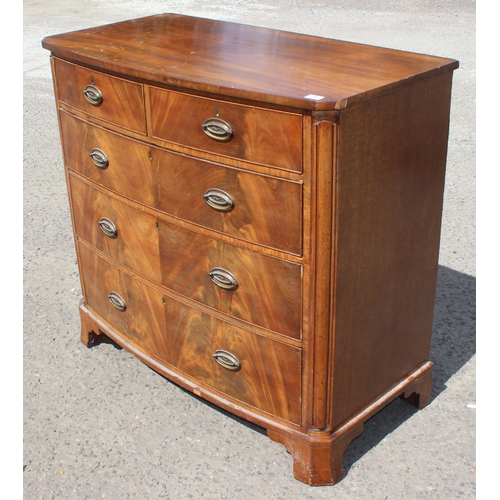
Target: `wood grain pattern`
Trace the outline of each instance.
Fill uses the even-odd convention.
[[[277,416],[295,423],[300,423],[301,350],[296,348],[259,336],[220,321],[212,317],[170,299],[165,306],[166,326],[169,333],[166,339],[165,361],[201,382],[216,388],[246,403],[257,407]],[[241,364],[241,370],[234,372],[230,371],[218,365],[213,358],[213,354],[219,348],[235,355]]]
[[[58,97],[61,102],[104,120],[146,135],[145,108],[144,104],[143,85],[107,75],[97,71],[91,70],[54,58],[54,64],[58,86]],[[102,104],[98,106],[91,105],[84,96],[83,91],[86,87],[92,84],[102,92]]]
[[[61,110],[59,114],[65,161],[68,167],[77,171],[86,177],[121,194],[154,207],[156,187],[154,187],[152,167],[149,157],[150,147],[146,145],[88,123]],[[104,169],[98,168],[92,161],[89,155],[94,148],[100,148],[107,156],[110,164]]]
[[[301,273],[301,266],[234,246],[161,221],[159,225],[160,255],[162,272],[162,283],[169,288],[188,297],[233,316],[294,338],[301,338],[301,302],[302,298]],[[208,274],[211,269],[216,267],[228,270],[235,276],[238,282],[238,288],[233,291],[223,290],[211,281]]]
[[[188,95],[151,87],[150,91],[152,122],[152,136],[183,145],[225,156],[234,157],[265,165],[298,172],[302,172],[302,120],[300,115],[270,110]],[[233,137],[227,142],[220,142],[207,136],[201,127],[207,119],[218,117],[228,123],[233,131]],[[281,145],[278,149],[275,144]]]
[[[156,225],[157,219],[149,214],[140,211],[120,202],[70,175],[70,187],[72,194],[72,207],[75,227],[78,238],[82,238],[117,261],[145,276],[155,281],[161,281],[161,272],[158,233]],[[116,225],[117,236],[113,238],[106,235],[99,226],[99,222],[104,216]]]
[[[153,163],[158,172],[159,208],[172,215],[236,237],[300,255],[302,246],[302,184],[250,173],[210,162],[196,160],[191,157],[156,149],[153,152]],[[235,208],[229,212],[219,212],[210,207],[202,197],[211,188],[221,189],[231,196]]]
[[[87,306],[143,351],[181,371],[201,384],[212,386],[238,400],[295,423],[300,422],[301,350],[266,338],[225,323],[160,293],[117,269],[94,253],[85,245],[79,245],[87,292],[86,302]],[[213,358],[213,354],[221,348],[235,355],[242,367],[234,372],[221,367]],[[108,301],[107,294],[114,290],[126,300],[126,311],[119,311]]]
[[[163,298],[162,294],[139,281],[120,271],[101,258],[86,245],[79,244],[78,248],[83,270],[82,280],[86,291],[85,304],[106,322],[110,324],[125,337],[145,351],[151,353],[164,351],[165,325]],[[120,311],[112,305],[107,295],[112,292],[119,294],[125,302],[126,306],[125,311]]]
[[[42,42],[43,47],[62,57],[115,73],[185,89],[285,105],[305,109],[320,110],[342,108],[422,78],[458,68],[457,61],[425,55],[239,24],[172,14],[161,14],[138,19],[47,37]],[[323,97],[318,101],[305,97],[311,94]]]

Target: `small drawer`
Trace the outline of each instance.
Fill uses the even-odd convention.
[[[302,119],[301,115],[194,96],[152,87],[150,91],[151,103],[152,129],[153,136],[176,144],[220,155],[296,172],[302,172]]]
[[[117,261],[139,273],[155,281],[160,281],[161,271],[159,252],[158,231],[156,227],[156,218],[120,202],[83,182],[71,174],[69,178],[73,217],[77,235]]]
[[[195,382],[214,388],[233,400],[242,402],[297,424],[300,423],[301,381],[301,350],[250,332],[212,317],[169,297],[143,284],[117,269],[83,245],[79,245],[86,294],[85,304],[140,350]]]
[[[154,165],[158,167],[159,208],[167,213],[191,222],[243,239],[297,255],[301,255],[302,231],[302,183],[289,181],[227,167],[207,161],[197,160],[187,156],[156,149],[153,153]]]
[[[290,337],[298,339],[301,335],[301,299],[302,289],[300,265],[264,255],[213,239],[160,220],[159,225],[160,255],[162,272],[162,283],[167,287],[192,299],[238,318]]]
[[[142,203],[153,206],[155,202],[153,178],[149,146],[91,124],[62,110],[60,110],[60,122],[65,162],[68,167],[79,172],[86,177],[117,192]]]
[[[104,121],[141,133],[146,135],[146,120],[143,85],[111,76],[55,58],[54,59],[55,73],[57,85],[57,94],[59,101]]]

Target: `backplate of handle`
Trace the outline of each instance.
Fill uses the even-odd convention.
[[[230,272],[222,268],[215,267],[210,270],[208,274],[211,280],[219,287],[224,290],[228,291],[232,291],[238,289],[238,283],[234,275]]]
[[[217,363],[226,369],[233,371],[237,371],[241,368],[241,364],[237,357],[231,353],[223,350],[216,350],[213,357]]]
[[[124,300],[118,293],[114,292],[110,292],[108,295],[108,298],[111,303],[114,307],[120,311],[125,311],[126,307],[126,304]]]
[[[94,85],[87,85],[83,91],[83,93],[87,101],[94,106],[98,106],[102,104],[103,98],[101,91]]]
[[[234,207],[234,203],[230,195],[224,191],[220,189],[215,188],[211,188],[206,191],[203,195],[205,202],[213,209],[217,211],[224,212],[230,212]]]
[[[103,169],[107,168],[107,167],[109,163],[107,155],[101,150],[98,148],[94,148],[89,154],[89,155],[93,162],[98,168]]]
[[[116,225],[109,219],[104,217],[99,220],[98,224],[103,233],[107,236],[111,238],[116,238],[117,236],[117,230]]]
[[[223,120],[219,118],[209,118],[203,123],[202,128],[206,135],[212,139],[221,142],[226,142],[230,140],[233,136],[233,132],[231,127],[228,123]]]

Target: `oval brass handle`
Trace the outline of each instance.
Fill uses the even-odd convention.
[[[206,203],[213,209],[217,211],[224,212],[230,212],[234,207],[234,203],[230,195],[224,191],[216,188],[212,188],[207,190],[203,196]]]
[[[212,139],[222,142],[227,142],[232,138],[233,132],[231,126],[226,122],[218,118],[209,118],[203,123],[202,128],[206,135]]]
[[[234,275],[230,272],[222,268],[212,268],[208,274],[211,280],[219,287],[225,290],[230,291],[236,290],[238,287],[238,283]]]
[[[111,238],[116,238],[117,236],[117,230],[116,225],[109,219],[104,217],[99,220],[98,224],[103,233],[107,236]]]
[[[83,91],[83,93],[87,101],[94,106],[99,106],[102,104],[103,98],[101,91],[95,86],[93,85],[87,85]]]
[[[216,350],[213,357],[218,364],[227,369],[231,371],[237,371],[241,368],[241,364],[237,357],[231,353],[223,350]]]
[[[110,294],[109,292],[108,298],[111,303],[114,307],[120,311],[125,311],[126,307],[126,304],[124,300],[119,294],[115,292],[111,292]]]
[[[97,148],[94,148],[89,155],[93,162],[98,168],[103,169],[107,168],[109,161],[107,155],[101,150]]]

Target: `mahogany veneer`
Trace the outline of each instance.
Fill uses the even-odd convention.
[[[267,429],[270,438],[283,444],[294,457],[294,477],[311,485],[333,484],[343,476],[342,457],[350,442],[362,432],[364,422],[399,395],[421,408],[430,401],[432,364],[429,360],[448,135],[452,74],[459,62],[448,59],[187,16],[164,14],[44,38],[42,46],[50,50],[65,165],[83,294],[80,306],[83,342],[90,347],[105,334],[163,375],[198,395]]]

